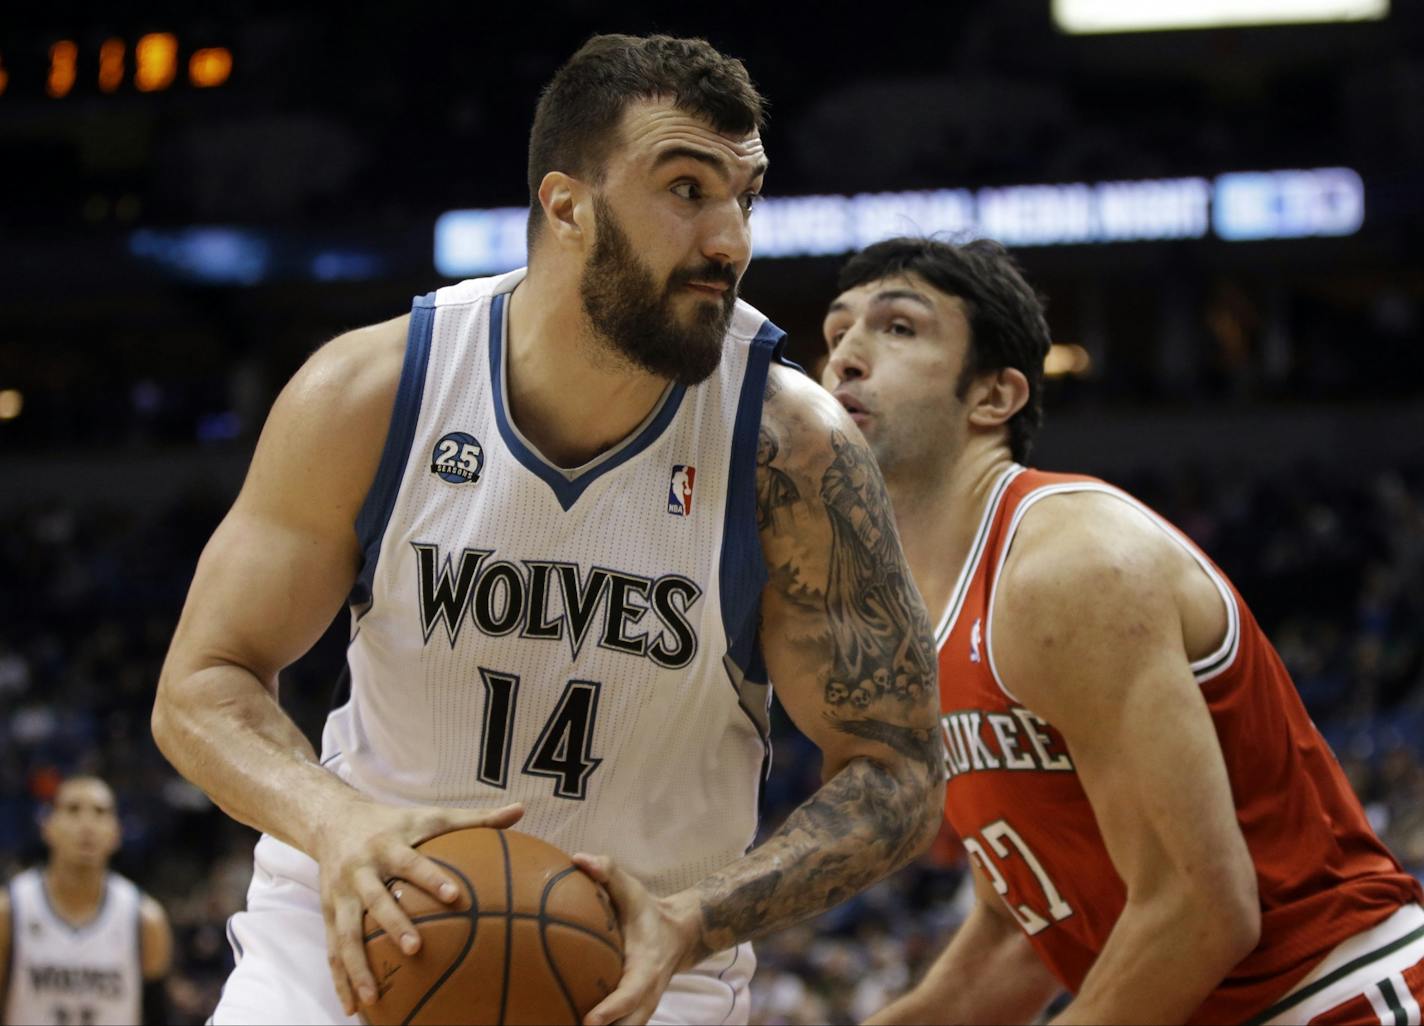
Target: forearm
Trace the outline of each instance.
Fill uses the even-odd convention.
[[[1129,901],[1071,1006],[1053,1022],[1065,1024],[1150,1023],[1183,1023],[1250,949],[1243,950],[1243,932],[1232,927],[1225,902],[1214,902],[1205,895],[1193,897],[1172,894],[1138,904]]]
[[[726,949],[745,940],[774,932],[820,913],[906,864],[929,845],[937,829],[941,813],[942,783],[930,767],[909,761],[894,768],[870,758],[853,759],[796,810],[770,839],[743,858],[701,881],[692,891],[696,906],[699,955]]]
[[[361,796],[319,765],[313,747],[254,674],[236,665],[219,665],[200,670],[184,678],[161,682],[153,716],[153,733],[160,750],[181,773],[235,819],[311,854],[325,823]]]
[[[1018,926],[978,905],[919,984],[866,1021],[877,1026],[903,1024],[1017,1022],[1033,1022],[1060,988]]]

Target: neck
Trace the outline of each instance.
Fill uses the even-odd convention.
[[[1013,461],[999,440],[973,438],[944,473],[924,473],[924,468],[906,468],[905,474],[896,474],[887,480],[895,511],[897,527],[913,577],[925,601],[932,624],[937,628],[972,546],[976,532],[996,482]]]
[[[81,921],[92,916],[102,898],[108,866],[78,864],[51,860],[44,873],[45,882],[50,898],[58,912],[69,920]]]
[[[622,441],[648,416],[668,386],[666,380],[621,361],[598,340],[583,311],[577,276],[532,268],[510,297],[508,329],[505,338],[505,371],[507,378],[509,415],[522,434],[549,460],[562,467],[578,467]]]

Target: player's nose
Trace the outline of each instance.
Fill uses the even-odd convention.
[[[702,255],[708,259],[734,267],[739,275],[744,271],[751,257],[751,236],[748,222],[738,203],[718,204],[718,209],[711,214],[702,246]]]
[[[862,343],[860,333],[852,329],[842,337],[830,354],[827,365],[827,372],[838,382],[863,379],[870,377],[872,366],[871,357],[867,347]]]

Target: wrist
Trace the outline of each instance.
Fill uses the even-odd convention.
[[[371,804],[369,800],[353,789],[344,794],[337,792],[324,796],[313,813],[301,825],[303,833],[297,836],[295,845],[319,863],[323,863],[328,849],[342,837],[353,824],[359,820],[361,808]]]
[[[694,890],[687,890],[659,899],[663,915],[673,928],[678,939],[678,958],[674,972],[683,972],[703,961],[713,953],[704,941],[702,927],[701,903]]]

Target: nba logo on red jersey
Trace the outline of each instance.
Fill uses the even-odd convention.
[[[684,517],[690,516],[696,470],[693,466],[673,465],[668,500],[668,513]]]

